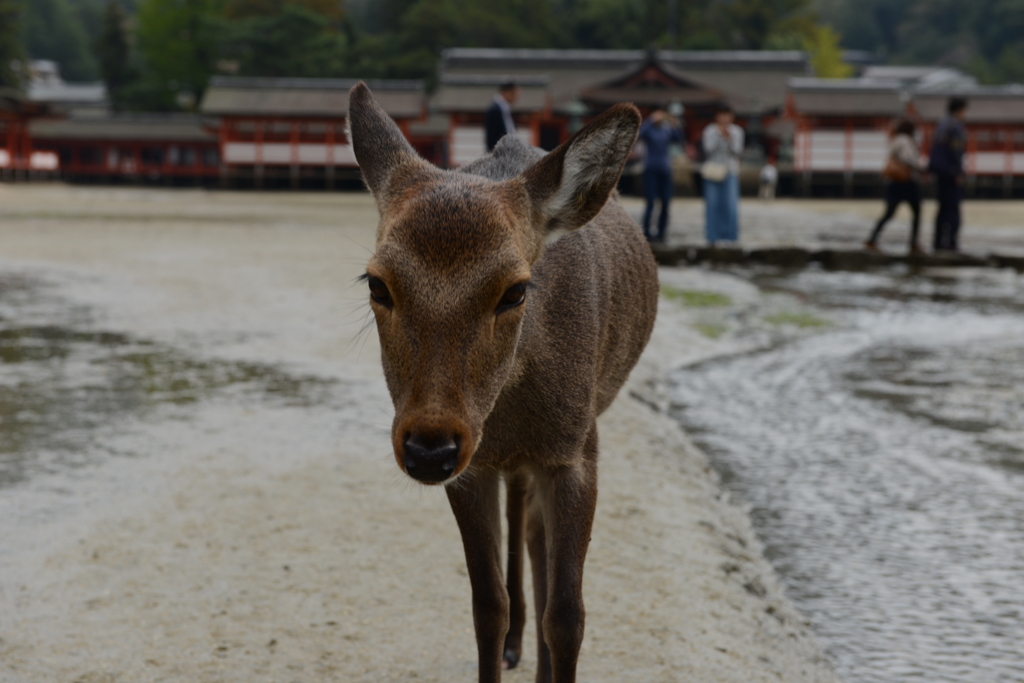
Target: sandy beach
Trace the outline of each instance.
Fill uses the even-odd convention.
[[[41,296],[39,310],[17,309],[40,325],[72,325],[54,314],[64,311],[77,330],[126,335],[125,347],[154,349],[146,411],[127,405],[81,431],[83,458],[73,466],[40,467],[0,489],[0,679],[5,682],[436,681],[474,681],[476,665],[469,588],[458,533],[444,494],[407,480],[394,465],[388,438],[391,412],[362,285],[355,282],[372,248],[377,213],[367,194],[239,193],[0,184],[0,306],[3,321],[11,317],[13,282]],[[653,339],[627,386],[601,420],[600,497],[585,579],[587,627],[580,663],[580,681],[836,682],[803,618],[787,601],[743,510],[724,493],[706,459],[666,412],[660,380],[672,367],[739,350],[738,342],[702,333],[700,316],[671,298],[663,298]],[[734,302],[758,297],[756,288],[719,272],[662,271],[663,282],[679,289],[728,293]],[[528,626],[523,662],[505,681],[532,681],[536,657],[532,627]],[[109,381],[101,364],[78,368],[74,386],[87,387]],[[680,202],[679,220],[698,220],[698,206]],[[21,381],[13,364],[0,377],[9,386]],[[188,382],[159,382],[164,366]]]

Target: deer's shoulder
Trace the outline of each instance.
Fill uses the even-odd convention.
[[[545,156],[546,152],[528,145],[515,135],[507,135],[501,138],[493,150],[482,157],[459,168],[459,173],[483,177],[495,181],[502,181],[509,180],[517,176],[537,161]]]

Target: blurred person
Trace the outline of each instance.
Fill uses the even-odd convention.
[[[931,148],[928,169],[936,178],[939,209],[935,220],[934,247],[936,251],[957,251],[959,231],[961,222],[961,205],[964,179],[963,160],[967,137],[964,123],[967,107],[967,100],[958,96],[948,100],[947,115],[937,126]]]
[[[514,121],[512,115],[511,107],[518,99],[520,92],[519,86],[514,82],[508,81],[499,85],[499,90],[485,114],[486,148],[489,153],[501,138],[509,134],[516,134]]]
[[[708,243],[712,245],[722,241],[733,242],[738,241],[739,231],[738,205],[739,201],[739,161],[744,148],[745,135],[743,129],[734,123],[735,115],[730,106],[723,103],[717,109],[714,122],[705,128],[701,137],[705,160],[701,168],[703,192],[706,209],[705,233]]]
[[[912,217],[909,250],[912,255],[924,254],[918,242],[920,219],[921,196],[920,187],[920,152],[914,138],[915,125],[907,119],[901,119],[896,126],[890,141],[888,158],[883,174],[886,179],[886,206],[883,214],[876,224],[868,240],[863,244],[868,251],[879,252],[878,240],[886,224],[893,217],[900,203],[907,202],[912,212]]]
[[[774,200],[778,182],[778,172],[774,158],[769,157],[766,163],[762,168],[759,175],[759,198],[766,200]]]
[[[644,236],[651,242],[664,242],[669,218],[669,208],[674,190],[670,154],[671,143],[680,143],[682,138],[681,132],[675,120],[664,111],[659,109],[654,111],[641,126],[637,138],[643,142],[646,152],[644,163],[643,181],[646,203],[643,221]],[[657,233],[652,233],[650,224],[656,199],[661,202]]]

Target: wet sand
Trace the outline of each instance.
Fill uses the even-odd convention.
[[[475,681],[475,653],[468,585],[458,533],[442,491],[417,486],[398,471],[389,450],[390,403],[380,371],[375,330],[359,335],[367,319],[364,290],[354,283],[372,246],[376,214],[368,195],[225,193],[0,185],[0,274],[35,278],[90,314],[90,326],[144,338],[210,361],[260,363],[331,384],[330,399],[298,405],[226,394],[121,420],[108,434],[100,424],[95,447],[112,452],[72,471],[39,475],[0,492],[0,681],[345,681]],[[730,351],[730,343],[698,332],[693,314],[665,299],[652,343],[617,401],[601,419],[600,496],[584,586],[588,615],[579,674],[583,681],[836,681],[801,617],[786,600],[743,511],[725,496],[705,458],[667,415],[660,379],[673,366]],[[742,284],[707,271],[665,273],[680,288],[726,290],[735,301],[753,295]],[[523,663],[504,680],[530,681],[535,661],[533,628],[528,628]],[[697,210],[680,204],[678,216]]]

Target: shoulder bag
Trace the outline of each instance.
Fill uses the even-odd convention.
[[[729,169],[728,165],[720,162],[707,161],[702,164],[700,171],[703,179],[714,182],[723,182],[729,174]]]
[[[883,177],[890,181],[899,183],[911,181],[912,172],[910,167],[893,156],[890,156],[882,172]]]

